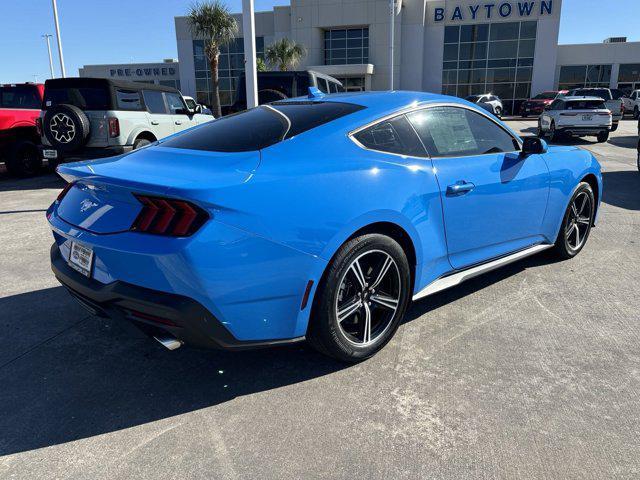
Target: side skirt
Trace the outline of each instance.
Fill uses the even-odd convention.
[[[552,244],[539,244],[503,257],[439,278],[432,282],[419,292],[413,296],[413,301],[417,300],[457,285],[467,280],[530,256],[552,247]]]

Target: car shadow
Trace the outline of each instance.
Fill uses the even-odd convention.
[[[9,175],[6,171],[2,172],[0,170],[0,192],[29,190],[46,189],[62,189],[66,184],[66,182],[54,172],[44,170],[43,173],[37,176],[28,178],[16,178]]]
[[[630,135],[626,136],[618,136],[609,138],[608,143],[619,147],[633,149],[637,149],[638,145],[639,139],[637,135]]]
[[[11,312],[2,318],[1,345],[21,344],[0,363],[0,432],[0,456],[41,448],[120,430],[216,405],[241,396],[302,382],[335,372],[347,366],[317,353],[304,344],[293,346],[241,352],[230,352],[184,348],[171,352],[149,338],[134,334],[119,322],[87,315],[71,298],[62,286],[7,297],[0,299],[0,312]]]
[[[630,170],[606,171],[602,173],[603,177],[603,202],[610,205],[630,210],[640,210],[640,173],[637,169]]]

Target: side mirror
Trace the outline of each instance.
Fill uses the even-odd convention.
[[[522,152],[521,150],[522,155],[526,156],[534,154],[542,154],[548,152],[548,146],[545,140],[538,137],[524,137],[523,139]]]

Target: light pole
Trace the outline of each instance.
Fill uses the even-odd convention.
[[[394,0],[389,0],[389,10],[390,18],[389,31],[390,35],[389,40],[389,61],[390,69],[389,90],[394,90],[394,51],[395,29],[395,4]]]
[[[50,74],[52,79],[55,78],[54,68],[53,63],[52,54],[50,44],[50,40],[51,34],[43,34],[42,37],[45,38],[47,46],[48,52],[50,70]]]
[[[66,74],[64,63],[62,45],[60,33],[58,17],[57,4],[56,0],[52,0],[54,18],[56,33],[58,49],[59,57],[60,61],[61,77],[64,78]]]
[[[255,39],[254,0],[242,0],[243,9],[243,34],[245,58],[245,69],[246,89],[247,109],[258,106],[257,83],[257,67]]]

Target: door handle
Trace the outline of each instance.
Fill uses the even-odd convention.
[[[151,121],[150,123],[153,125],[159,125],[159,122],[157,121]]]
[[[457,196],[465,194],[471,191],[475,188],[475,184],[469,182],[463,181],[459,181],[454,184],[448,186],[446,192],[447,196]]]
[[[181,125],[183,123],[180,121],[175,121],[176,126],[177,125]]]

